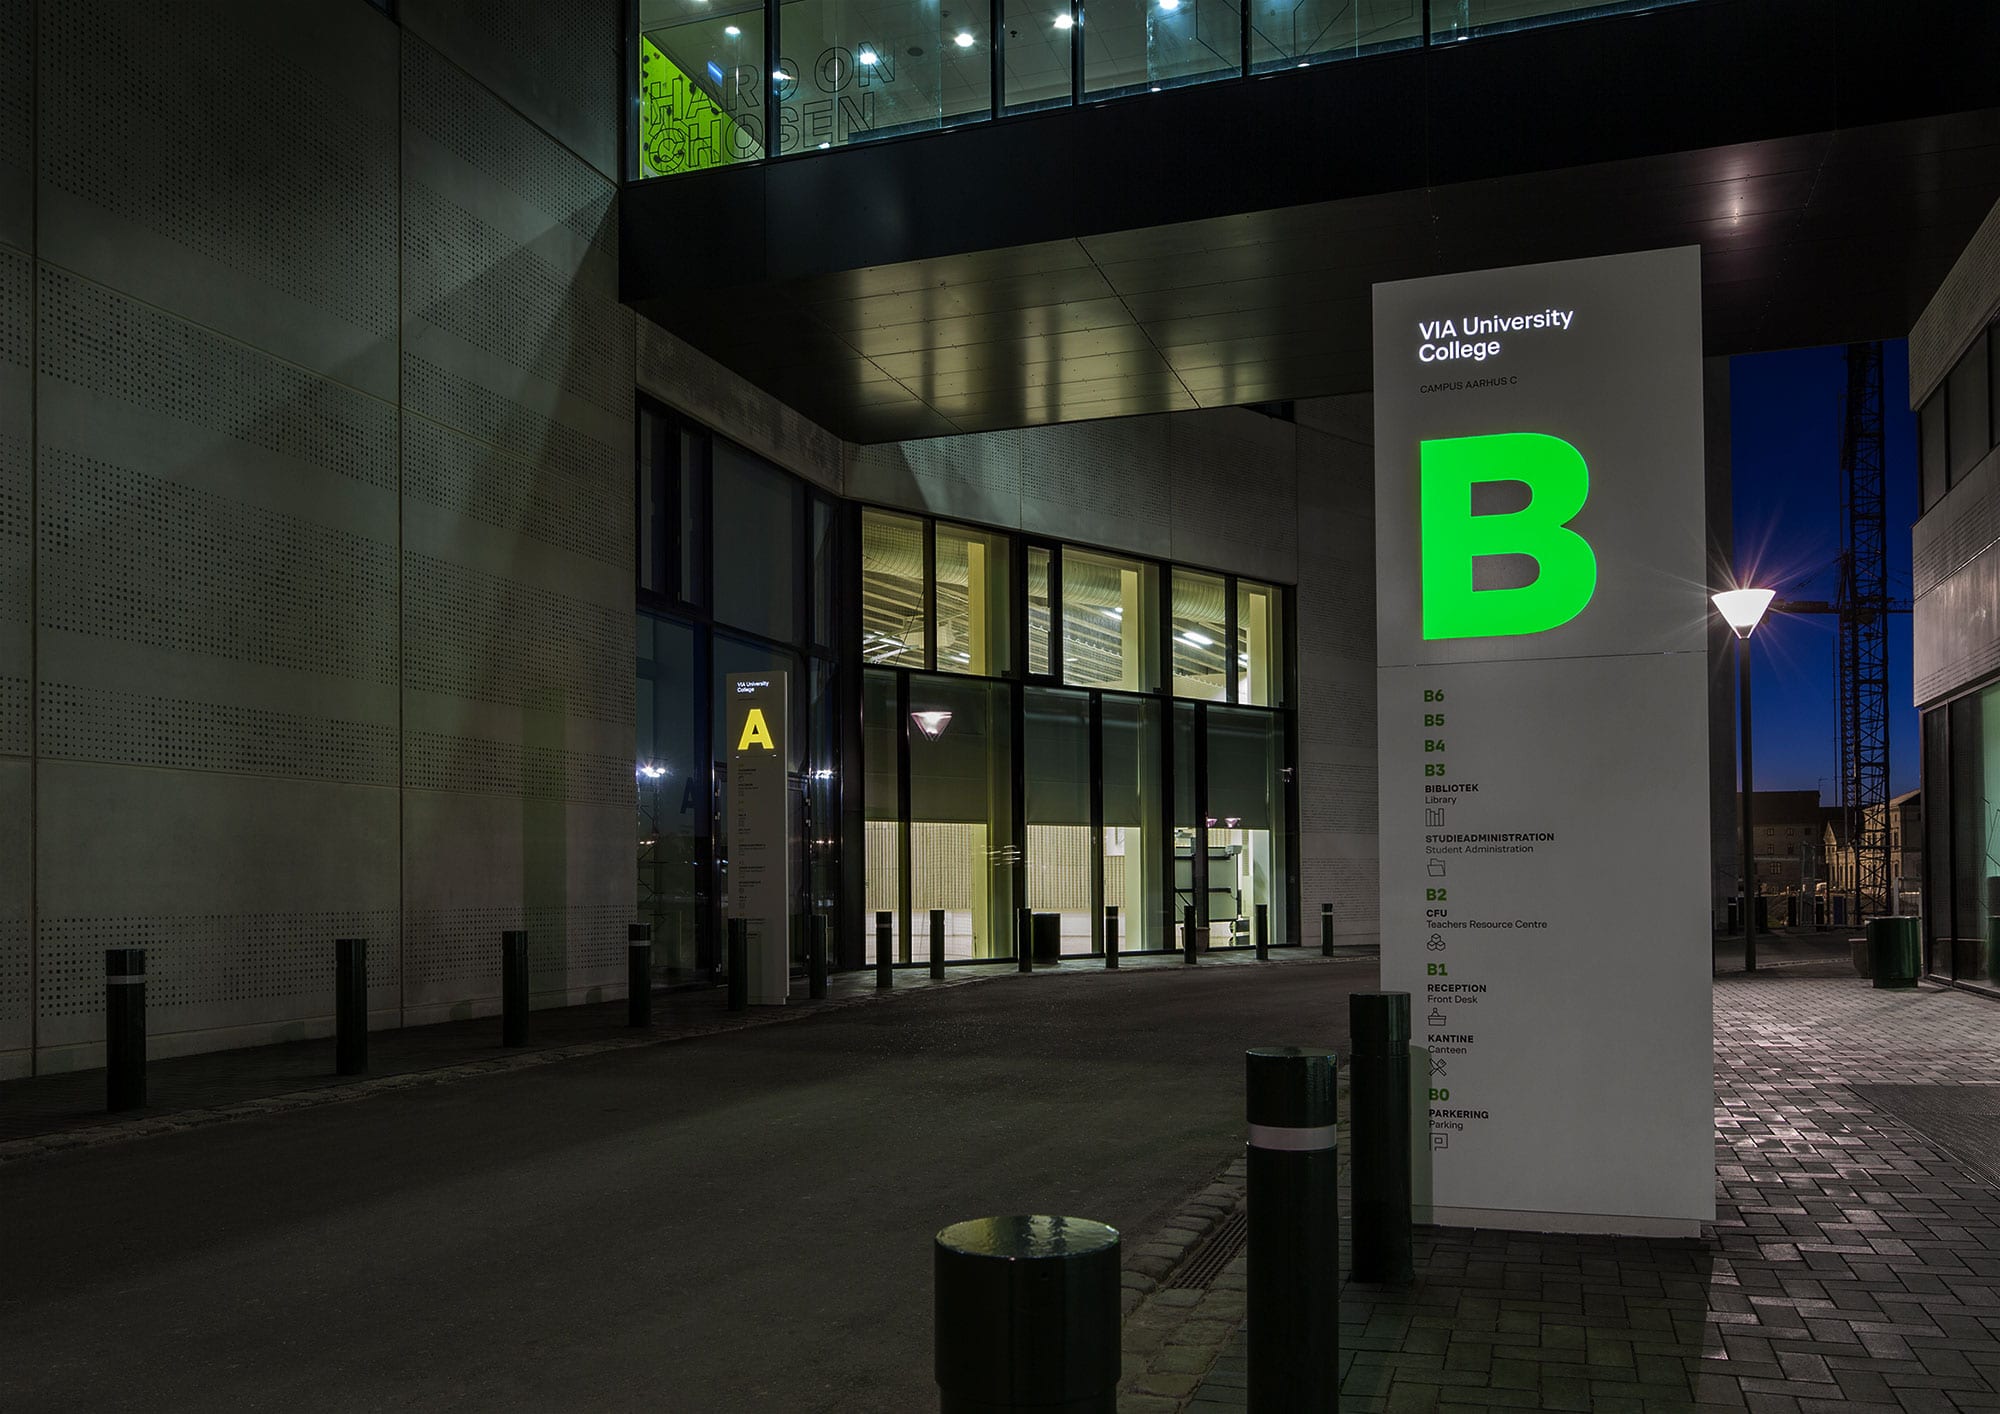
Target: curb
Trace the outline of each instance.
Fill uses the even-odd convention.
[[[869,992],[766,1013],[751,1013],[739,1019],[699,1025],[667,1034],[615,1036],[524,1053],[461,1062],[171,1113],[0,1141],[0,1165],[40,1156],[98,1148],[111,1144],[184,1132],[217,1124],[365,1100],[386,1093],[510,1073],[614,1052],[667,1045],[738,1031],[807,1020],[830,1012],[934,993],[938,990],[1002,980],[1004,974],[957,977],[920,988]]]

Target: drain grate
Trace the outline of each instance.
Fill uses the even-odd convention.
[[[1247,1239],[1247,1210],[1239,1206],[1214,1229],[1208,1236],[1175,1270],[1166,1285],[1170,1289],[1208,1289],[1231,1260],[1241,1252]]]

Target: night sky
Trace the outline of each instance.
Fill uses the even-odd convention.
[[[1751,583],[1777,590],[1779,598],[1835,600],[1841,531],[1840,399],[1846,377],[1843,346],[1736,357],[1731,363],[1734,544],[1739,570],[1748,565]],[[1835,662],[1838,622],[1833,616],[1772,614],[1755,630],[1753,668],[1755,785],[1758,790],[1819,790],[1824,805],[1838,802],[1839,728]],[[1899,340],[1884,344],[1888,575],[1890,599],[1908,602],[1911,590],[1911,526],[1917,515],[1916,424],[1908,404],[1906,343]],[[1891,795],[1919,785],[1918,722],[1912,702],[1910,615],[1892,613],[1889,626]]]

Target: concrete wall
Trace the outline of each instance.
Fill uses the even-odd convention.
[[[1376,934],[1376,807],[1371,413],[1366,396],[1299,404],[1296,423],[1235,409],[1097,421],[846,449],[845,491],[856,499],[1298,585],[1302,901],[1308,938],[1315,935],[1319,903],[1334,902],[1338,932],[1350,937]]]
[[[117,0],[0,0],[0,1077],[98,1062],[103,946],[147,944],[155,1055],[327,1032],[333,938],[367,935],[377,1024],[495,1009],[497,932],[527,925],[541,1001],[581,998],[618,981],[632,896],[630,491],[634,318],[617,303],[614,222],[619,5],[405,1],[400,27],[357,0],[221,0],[195,7],[132,6]]]
[[[1938,701],[2000,670],[2000,449],[1994,449],[1918,520],[1913,530],[1913,690],[1917,705]],[[1910,334],[1910,400],[1915,408],[1937,388],[1960,357],[2000,312],[2000,205],[1994,207]]]

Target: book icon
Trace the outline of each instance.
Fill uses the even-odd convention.
[[[1426,807],[1425,812],[1425,822],[1426,826],[1442,827],[1445,823],[1443,807]]]

